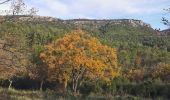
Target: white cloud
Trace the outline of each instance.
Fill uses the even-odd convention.
[[[166,8],[170,7],[170,1],[168,0],[25,0],[28,5],[28,7],[35,7],[39,9],[38,15],[49,16],[51,16],[64,19],[77,18],[96,18],[100,19],[109,18],[115,19],[113,18],[131,18],[140,19],[152,24],[156,27],[159,26],[164,27],[160,25],[161,16],[162,18],[164,12],[163,9]],[[0,10],[8,9],[9,7],[9,5],[0,5]],[[3,13],[1,12],[0,12],[1,15]]]
[[[67,5],[64,4],[60,2],[56,2],[55,0],[43,0],[45,4],[48,9],[49,10],[50,10],[57,13],[63,14],[67,14],[68,10],[68,9]]]
[[[166,5],[169,0],[34,0],[31,1],[34,2],[35,6],[42,5],[39,9],[41,11],[41,14],[43,14],[42,12],[44,12],[44,14],[48,14],[47,13],[53,16],[56,16],[64,18],[75,17],[83,17],[81,16],[88,17],[97,17],[101,18],[114,15],[115,14],[125,15],[142,14],[158,13],[162,11],[162,9],[166,7]],[[42,10],[46,9],[46,11],[42,11],[41,10],[42,8]]]
[[[169,0],[26,0],[29,5],[27,6],[33,6],[38,8],[40,12],[39,13],[40,15],[53,16],[63,18],[78,18],[82,17],[89,18],[105,18],[113,16],[117,16],[117,15],[121,16],[125,16],[149,14],[153,14],[157,13],[162,12],[162,9],[167,7]],[[7,8],[5,7],[0,7],[0,9],[3,8]]]

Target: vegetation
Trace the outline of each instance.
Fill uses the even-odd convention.
[[[60,81],[58,82],[64,83],[64,87],[66,90],[68,81],[71,81],[72,86],[72,90],[77,93],[77,88],[82,81],[93,80],[101,80],[101,79],[109,81],[113,78],[119,75],[119,69],[117,65],[117,59],[116,50],[103,45],[95,38],[90,37],[90,36],[83,32],[79,30],[72,33],[63,37],[63,38],[59,39],[51,44],[46,45],[46,50],[40,54],[40,58],[48,65],[49,75],[49,80],[56,81]]]
[[[4,88],[11,87],[21,90],[5,89],[0,89],[0,97],[7,99],[52,99],[52,100],[57,98],[62,99],[76,99],[85,98],[94,100],[95,99],[146,99],[150,98],[153,99],[157,98],[164,99],[170,99],[169,91],[170,57],[170,38],[165,35],[159,35],[159,32],[147,26],[139,25],[135,26],[130,23],[122,21],[120,24],[109,23],[100,25],[96,27],[95,24],[91,24],[87,23],[80,25],[78,31],[76,25],[72,22],[56,19],[55,21],[51,21],[47,18],[43,17],[36,18],[33,16],[23,16],[2,16],[0,19],[0,85]],[[42,91],[37,91],[38,88]]]

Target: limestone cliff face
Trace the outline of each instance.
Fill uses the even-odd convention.
[[[41,21],[47,22],[51,22],[61,20],[56,18],[45,16],[37,16],[39,15],[33,16],[23,15],[11,16],[13,15],[9,15],[7,16],[0,16],[0,19],[4,18],[5,20],[18,21],[39,21],[43,22]]]
[[[148,24],[140,20],[130,19],[103,19],[99,20],[95,19],[76,19],[64,20],[56,18],[45,16],[31,16],[23,15],[19,15],[17,16],[0,16],[0,22],[4,20],[5,19],[7,19],[7,21],[21,21],[19,22],[23,21],[38,22],[61,22],[61,23],[74,25],[78,27],[84,27],[82,28],[91,27],[94,29],[95,28],[99,28],[103,26],[107,26],[108,24],[111,25],[116,25],[120,24],[121,25],[126,25],[124,26],[129,25],[135,27],[142,26],[150,28],[152,27]]]
[[[72,23],[72,24],[84,26],[85,25],[92,25],[97,27],[102,26],[108,24],[123,24],[121,25],[125,24],[125,25],[129,24],[135,27],[140,26],[145,26],[151,28],[150,24],[144,23],[144,22],[140,20],[130,19],[112,19],[104,20],[106,19],[100,20],[96,20],[82,19],[74,19],[72,20],[65,20],[65,22]]]
[[[45,21],[49,22],[61,20],[56,18],[45,16],[41,17],[43,16],[22,16],[24,17],[19,17],[19,20],[26,21]]]
[[[130,19],[103,19],[99,20],[95,19],[76,19],[64,20],[56,18],[45,16],[31,16],[23,15],[19,15],[17,16],[4,16],[7,18],[11,20],[20,21],[42,21],[53,22],[62,21],[64,23],[68,23],[76,25],[80,27],[83,26],[83,27],[86,26],[92,25],[94,27],[99,27],[103,26],[107,24],[114,24],[131,25],[135,27],[140,26],[145,26],[150,28],[152,27],[148,24],[140,20]],[[4,19],[3,18],[3,16],[0,16],[0,20]]]

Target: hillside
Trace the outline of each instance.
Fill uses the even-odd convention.
[[[118,54],[119,62],[122,66],[127,67],[131,67],[135,66],[135,60],[138,55],[139,51],[140,52],[140,56],[142,60],[141,64],[138,66],[150,66],[155,65],[155,63],[163,62],[170,63],[170,38],[165,36],[160,36],[158,35],[158,31],[154,30],[150,25],[143,22],[143,21],[131,19],[124,19],[98,20],[78,19],[68,20],[64,20],[50,17],[32,16],[1,16],[0,19],[0,38],[3,40],[9,41],[8,38],[13,38],[13,47],[18,48],[30,49],[34,47],[36,45],[43,45],[49,43],[53,40],[62,36],[66,33],[75,29],[80,28],[86,31],[92,35],[100,39],[101,42],[108,45],[112,47],[116,47],[117,48],[119,53]],[[121,56],[126,55],[126,58],[125,58]]]
[[[58,98],[61,99],[78,99],[83,98],[95,100],[96,99],[131,99],[143,99],[158,98],[169,99],[170,83],[169,77],[170,69],[170,37],[165,34],[153,29],[150,25],[140,20],[130,19],[105,19],[101,20],[93,19],[75,19],[65,20],[51,17],[35,16],[0,16],[0,86],[4,88],[0,88],[0,99],[18,100],[19,99],[49,99],[54,100]],[[45,91],[36,91],[39,89]],[[4,89],[8,87],[10,89]]]
[[[82,28],[89,31],[94,31],[99,32],[97,31],[107,34],[112,34],[131,35],[152,35],[156,34],[157,31],[153,30],[150,25],[140,20],[130,19],[105,19],[101,20],[91,19],[76,19],[64,20],[50,17],[34,16],[26,16],[22,15],[24,16],[14,16],[16,17],[10,16],[4,16],[6,17],[1,16],[0,18],[0,22],[6,21],[8,22],[12,21],[13,22],[20,22],[27,23],[25,22],[38,23],[42,23],[44,22],[56,24],[62,24],[67,27],[70,26],[81,28]]]
[[[65,20],[66,23],[75,25],[75,26],[88,30],[95,31],[93,30],[98,30],[103,33],[107,34],[111,34],[113,35],[117,34],[122,35],[126,35],[130,34],[135,35],[150,35],[155,33],[156,31],[153,30],[149,24],[145,23],[144,22],[140,20],[128,19],[110,19],[110,20],[108,19],[104,20],[106,19],[101,20],[83,19],[75,19],[71,20]],[[138,30],[139,33],[134,33],[138,31],[135,30]]]
[[[161,33],[165,35],[170,36],[170,29],[165,29],[167,30],[162,30]]]

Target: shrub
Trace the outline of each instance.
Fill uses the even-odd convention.
[[[155,98],[159,97],[170,98],[170,93],[169,95],[170,91],[170,84],[157,84],[153,82],[155,81],[145,81],[145,82],[138,84],[134,83],[123,85],[122,86],[122,91],[126,92],[128,94],[136,96],[140,96],[150,98]]]
[[[83,82],[81,86],[80,87],[80,92],[83,96],[87,96],[92,92],[94,92],[95,87],[94,83],[90,82]]]

